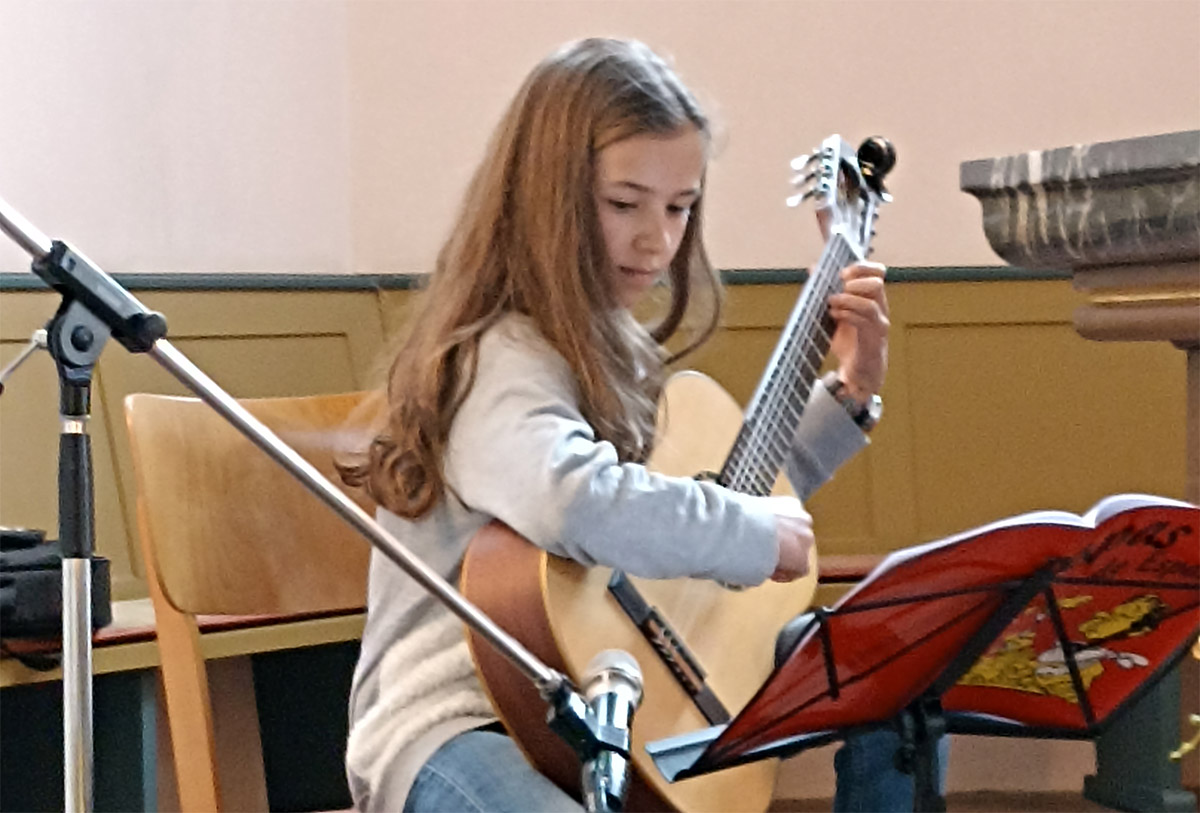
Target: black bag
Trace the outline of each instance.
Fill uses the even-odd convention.
[[[30,529],[0,528],[0,638],[59,638],[62,633],[62,548],[57,540],[46,541],[44,531]],[[112,616],[109,560],[95,555],[92,559],[91,599],[92,629],[98,629],[111,623]]]

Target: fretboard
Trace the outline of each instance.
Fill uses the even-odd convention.
[[[796,432],[804,407],[820,374],[820,369],[829,350],[835,323],[829,313],[828,297],[842,290],[840,270],[862,256],[861,250],[840,231],[835,231],[827,243],[811,277],[804,286],[746,412],[737,439],[717,479],[720,484],[739,492],[761,496],[769,494],[793,445]]]

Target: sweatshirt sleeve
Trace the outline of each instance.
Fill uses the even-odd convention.
[[[778,560],[774,513],[765,499],[739,494],[714,484],[658,474],[639,464],[620,463],[612,443],[601,441],[579,411],[573,377],[564,361],[526,324],[510,319],[491,329],[482,340],[475,382],[454,420],[447,451],[445,472],[448,485],[468,507],[499,519],[538,546],[587,565],[598,564],[618,568],[646,578],[702,577],[743,585],[759,584],[773,572]]]
[[[785,470],[794,491],[801,500],[806,499],[833,476],[834,471],[869,443],[868,438],[842,406],[826,389],[823,382],[818,380],[801,415],[792,449],[785,463]]]

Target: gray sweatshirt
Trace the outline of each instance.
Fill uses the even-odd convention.
[[[477,529],[497,518],[543,549],[587,565],[600,564],[648,578],[698,577],[747,586],[763,582],[775,569],[778,557],[774,512],[766,498],[739,494],[712,483],[654,473],[640,464],[620,463],[613,445],[599,440],[579,411],[577,389],[570,369],[525,317],[513,314],[488,330],[481,340],[476,380],[452,425],[445,461],[446,497],[426,516],[411,522],[380,508],[377,518],[383,527],[445,578],[455,584],[467,546]],[[347,773],[358,810],[400,810],[418,770],[439,747],[455,735],[495,720],[494,712],[475,673],[462,623],[385,556],[372,552],[366,624],[351,693]],[[786,470],[796,493],[805,498],[868,440],[819,382],[805,409]]]

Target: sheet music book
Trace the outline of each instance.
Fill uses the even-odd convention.
[[[803,634],[789,657],[774,672],[742,712],[711,741],[689,772],[711,771],[792,737],[888,721],[929,688],[1019,586],[1049,568],[1054,572],[1046,588],[1015,614],[978,659],[942,695],[943,709],[997,716],[1021,725],[1072,733],[1095,732],[1145,684],[1177,659],[1200,631],[1200,508],[1181,501],[1141,494],[1120,494],[1104,498],[1081,516],[1063,511],[1037,511],[1003,519],[940,540],[895,551]],[[1076,678],[1082,681],[1085,698],[1076,696]]]
[[[1196,630],[1200,613],[1199,511],[1185,503],[1140,495],[1117,495],[1104,499],[1078,520],[1080,529],[1101,528],[1081,538],[1088,540],[1071,566],[1056,579],[1054,598],[1096,722],[1104,720],[1119,704],[1187,639],[1187,629]],[[1064,656],[1064,647],[1056,640],[1046,601],[1040,597],[1011,622],[984,656],[943,697],[943,708],[991,714],[1031,725],[1065,729],[1086,727]],[[1026,522],[1075,527],[1073,519],[1052,514],[1029,514]],[[1179,512],[1161,510],[1175,506]],[[1177,628],[1183,635],[1169,634]]]

